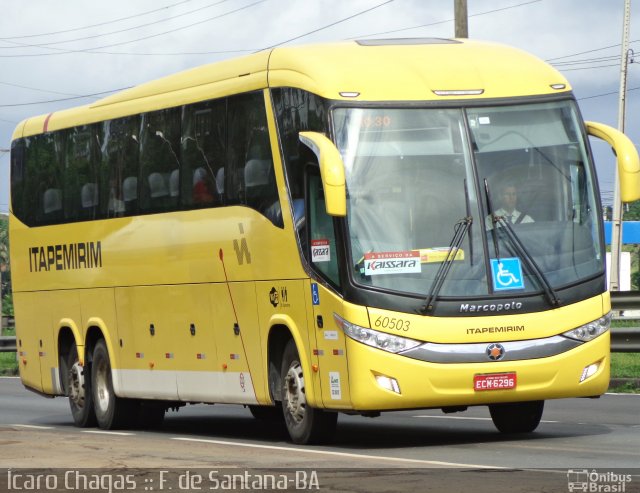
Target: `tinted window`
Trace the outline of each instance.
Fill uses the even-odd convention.
[[[263,93],[252,93],[228,99],[228,110],[229,139],[228,154],[228,175],[226,179],[226,195],[230,203],[244,204],[262,213],[276,225],[282,226],[282,218],[277,189],[264,105]]]
[[[217,206],[222,204],[224,192],[224,175],[226,139],[226,100],[219,100],[184,106],[182,113],[181,165],[182,165],[179,184],[182,205],[187,208],[193,208]]]
[[[92,125],[86,125],[17,140],[12,145],[12,209],[17,218],[31,226],[126,216],[138,214],[220,206],[224,204],[244,204],[260,212],[278,226],[282,224],[265,111],[263,92],[257,92],[115,119]]]
[[[139,182],[140,198],[139,207],[142,212],[154,212],[175,210],[178,204],[179,188],[174,185],[179,183],[180,163],[178,155],[180,151],[180,122],[181,116],[178,108],[142,114],[140,140],[140,167]],[[175,183],[172,188],[171,183]]]
[[[100,178],[100,205],[101,217],[118,217],[137,213],[138,207],[138,164],[140,119],[136,116],[117,119],[105,122],[99,125],[96,139],[99,143],[101,151],[99,160]]]

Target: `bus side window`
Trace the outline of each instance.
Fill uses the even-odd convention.
[[[309,215],[310,256],[312,265],[332,282],[336,286],[340,285],[335,234],[332,217],[327,214],[321,178],[317,169],[308,167],[308,196],[307,196]]]
[[[139,198],[139,207],[142,212],[159,212],[177,209],[179,197],[170,195],[170,177],[173,172],[180,169],[181,164],[179,159],[181,135],[181,115],[179,107],[144,114],[142,118],[140,148],[140,176],[141,194]]]
[[[276,226],[283,227],[282,216],[275,177],[275,173],[264,105],[264,96],[257,92],[229,98],[228,115],[229,128],[228,171],[227,184],[230,188],[226,191],[231,203],[243,204],[256,210],[265,216]]]

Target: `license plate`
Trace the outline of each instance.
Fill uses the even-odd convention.
[[[507,372],[509,373],[489,374],[478,374],[474,376],[474,391],[505,390],[516,388],[517,381],[516,372]]]

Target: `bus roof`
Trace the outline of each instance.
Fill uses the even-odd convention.
[[[439,101],[502,98],[551,94],[570,91],[570,86],[564,77],[548,64],[523,51],[503,45],[472,40],[428,38],[413,39],[349,41],[325,44],[279,47],[243,57],[206,65],[175,74],[128,89],[87,105],[29,119],[20,123],[14,133],[14,138],[195,102],[268,87],[297,87],[330,99],[356,101]]]

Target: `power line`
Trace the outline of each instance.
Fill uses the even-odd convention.
[[[40,37],[60,34],[64,34],[106,25],[111,24],[138,17],[140,17],[164,10],[166,10],[185,3],[191,2],[193,0],[182,0],[180,2],[156,9],[129,16],[116,19],[96,24],[66,30],[44,33],[18,36],[6,37],[0,37],[0,40],[25,39],[25,38]]]
[[[365,38],[368,37],[394,33],[437,25],[452,22],[456,19],[451,19],[443,20],[421,25],[403,28],[389,31],[366,34],[353,37],[349,39]],[[502,8],[471,14],[467,17],[475,17],[480,16],[524,6],[542,1],[543,0],[530,0],[530,1],[508,6]]]
[[[125,90],[130,88],[131,86],[127,87],[97,93],[84,95],[80,96],[43,101],[25,103],[7,104],[1,104],[0,107],[17,107],[35,105],[52,103],[73,100],[94,97],[119,91]]]
[[[565,68],[560,68],[561,72],[571,71],[584,70],[588,70],[613,67],[618,67],[621,65],[617,64],[610,64],[606,65],[603,65],[587,67]]]
[[[45,48],[56,45],[98,38],[115,34],[118,34],[158,24],[182,17],[210,8],[229,1],[230,0],[220,0],[211,4],[180,14],[155,21],[119,30],[72,39],[60,41],[34,44],[20,43],[11,41],[4,39],[6,41],[15,45],[16,46],[4,47],[0,47],[0,49],[19,49],[27,47],[40,47]]]
[[[49,90],[47,90],[25,86],[17,84],[5,82],[0,81],[0,85],[4,85],[18,88],[31,90],[40,92],[44,92],[62,95],[71,96],[79,96],[76,94],[72,94],[60,92]]]
[[[618,91],[614,91],[612,92],[604,93],[586,97],[578,98],[576,99],[579,100],[584,100],[602,97],[612,95],[618,95],[619,93]],[[629,88],[628,87],[627,92],[631,91],[640,90],[640,85],[639,87]]]
[[[328,28],[347,21],[364,14],[379,8],[383,6],[393,2],[395,0],[388,0],[384,2],[368,9],[364,10],[352,15],[324,26],[320,28],[313,30],[301,35],[291,38],[270,46],[264,49],[273,48],[284,44],[289,42],[294,41]]]
[[[621,43],[616,44],[603,47],[575,53],[558,57],[548,59],[544,60],[547,62],[551,62],[562,59],[569,58],[580,55],[602,51],[608,49],[620,47]],[[629,42],[629,44],[635,43],[640,41],[640,40],[634,40]]]
[[[42,47],[49,50],[56,51],[56,53],[40,53],[32,54],[10,55],[0,55],[0,58],[7,58],[47,56],[75,53],[81,53],[100,54],[97,50],[119,46],[149,39],[161,36],[186,29],[214,20],[248,9],[268,0],[260,0],[253,3],[225,13],[184,26],[167,31],[127,41],[106,45],[84,49],[66,49],[50,47]]]
[[[619,55],[614,56],[589,58],[563,62],[552,63],[552,65],[556,67],[561,66],[573,65],[577,65],[589,63],[602,62],[606,61],[621,60]]]

